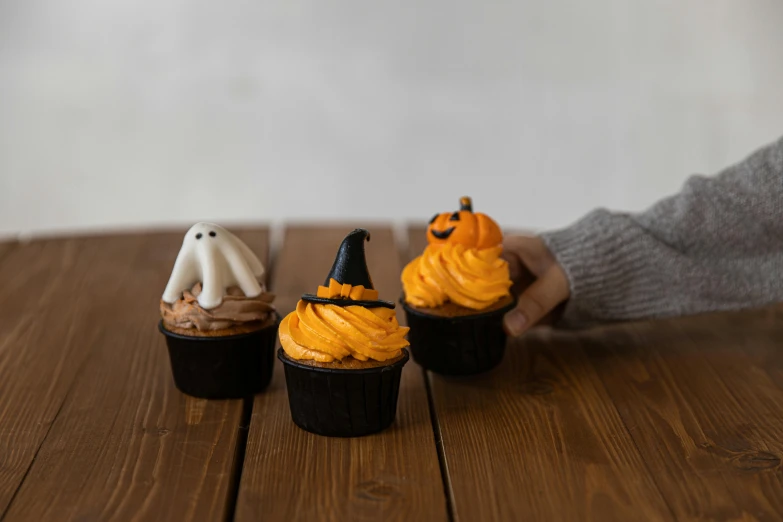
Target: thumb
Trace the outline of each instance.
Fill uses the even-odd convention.
[[[519,297],[516,307],[507,313],[504,318],[504,328],[509,335],[515,337],[520,335],[536,324],[569,296],[569,285],[565,274],[559,265],[553,265],[539,278],[528,287]]]

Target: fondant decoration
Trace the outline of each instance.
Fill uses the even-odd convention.
[[[304,294],[295,309],[280,322],[279,335],[282,348],[289,357],[299,360],[312,360],[328,363],[350,356],[360,361],[386,361],[400,357],[402,348],[410,345],[405,338],[408,328],[400,326],[396,318],[393,303],[378,299],[378,292],[374,289],[366,262],[364,243],[370,239],[370,233],[364,229],[356,229],[345,237],[341,244],[332,267],[323,286],[319,286],[316,295]]]
[[[335,278],[330,278],[329,282],[329,286],[318,286],[316,297],[331,299],[346,298],[357,301],[360,300],[377,300],[379,296],[378,291],[373,289],[368,289],[361,285],[354,286],[346,283],[341,285]]]
[[[202,290],[197,299],[200,306],[205,309],[212,309],[221,304],[228,288],[237,285],[247,297],[256,297],[264,291],[260,282],[264,274],[264,267],[258,258],[249,247],[233,234],[219,225],[204,222],[193,225],[186,234],[171,275],[162,298],[164,302],[172,304],[181,298],[184,290],[189,290],[198,282],[202,282]]]
[[[484,249],[501,245],[503,237],[500,228],[494,220],[485,214],[473,212],[471,197],[462,197],[460,201],[460,210],[455,212],[436,214],[430,221],[427,231],[427,239],[430,244],[442,244],[446,243],[463,245],[468,248]]]
[[[316,294],[304,294],[301,300],[313,303],[330,304],[340,306],[361,306],[371,308],[376,307],[395,308],[394,303],[378,299],[378,293],[374,288],[367,266],[364,246],[364,242],[370,240],[370,233],[364,229],[356,229],[345,237],[341,244],[332,267],[326,278],[324,285],[319,287]]]

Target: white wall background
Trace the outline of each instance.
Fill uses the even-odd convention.
[[[472,0],[374,1],[360,0],[155,0],[0,0],[0,234],[122,227],[214,220],[220,222],[297,219],[422,219],[455,206],[459,195],[472,194],[477,210],[488,211],[506,225],[540,228],[565,225],[597,205],[637,210],[676,190],[690,172],[712,173],[783,133],[783,3],[779,0],[562,0],[557,2]]]

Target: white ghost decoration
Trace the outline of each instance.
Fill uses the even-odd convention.
[[[220,305],[228,287],[238,286],[247,297],[256,297],[264,291],[259,281],[264,276],[264,267],[256,255],[240,239],[224,228],[215,224],[202,222],[192,226],[186,234],[168,283],[162,297],[164,302],[172,304],[180,298],[184,290],[189,290],[198,282],[202,282],[202,291],[198,298],[199,305],[205,309],[211,309]]]

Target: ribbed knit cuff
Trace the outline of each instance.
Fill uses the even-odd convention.
[[[542,234],[542,238],[563,268],[569,280],[571,296],[565,308],[560,327],[581,327],[603,322],[626,319],[645,315],[653,306],[660,289],[656,291],[654,280],[658,279],[649,269],[652,262],[645,234],[635,222],[627,215],[616,214],[600,209],[592,212],[573,225],[565,229]]]

